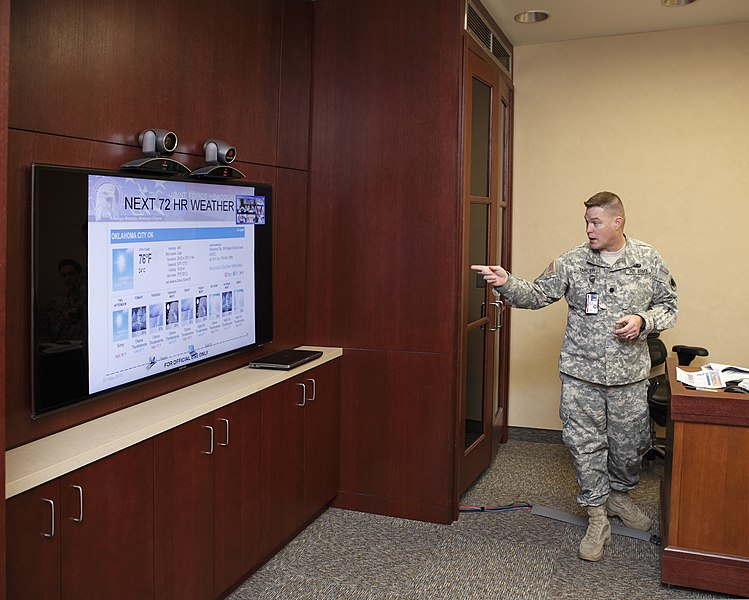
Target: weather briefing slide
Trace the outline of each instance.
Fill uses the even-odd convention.
[[[254,187],[90,175],[88,186],[88,250],[89,390],[94,393],[245,346],[255,342],[254,277],[254,228],[265,224],[265,197],[255,195]]]

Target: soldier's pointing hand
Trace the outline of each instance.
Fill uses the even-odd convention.
[[[485,281],[494,286],[502,286],[508,281],[508,272],[499,265],[492,266],[482,265],[471,265],[471,269],[478,271],[482,274]]]

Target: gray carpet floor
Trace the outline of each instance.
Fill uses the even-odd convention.
[[[360,600],[396,600],[583,599],[598,600],[726,598],[730,596],[661,585],[659,549],[653,543],[615,535],[602,561],[594,564],[578,559],[577,549],[584,532],[581,527],[536,515],[527,511],[462,513],[458,522],[445,526],[330,508],[228,598],[235,600],[355,599]],[[558,441],[558,433],[511,429],[510,441],[501,447],[492,465],[466,493],[461,503],[486,506],[528,502],[583,516],[575,503],[577,488],[567,449]],[[657,523],[659,484],[664,465],[657,462],[642,474],[641,484],[631,495]]]

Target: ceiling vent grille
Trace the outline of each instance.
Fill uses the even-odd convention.
[[[504,44],[479,12],[468,2],[465,22],[466,24],[466,29],[479,43],[486,48],[492,58],[510,75],[512,74],[512,53]]]

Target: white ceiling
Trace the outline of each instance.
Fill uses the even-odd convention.
[[[577,39],[724,24],[749,21],[749,0],[698,0],[692,4],[682,7],[666,7],[658,0],[482,0],[482,4],[490,13],[514,46],[554,42]],[[552,16],[545,21],[533,24],[521,24],[514,21],[514,15],[520,12],[533,9],[546,11]]]

